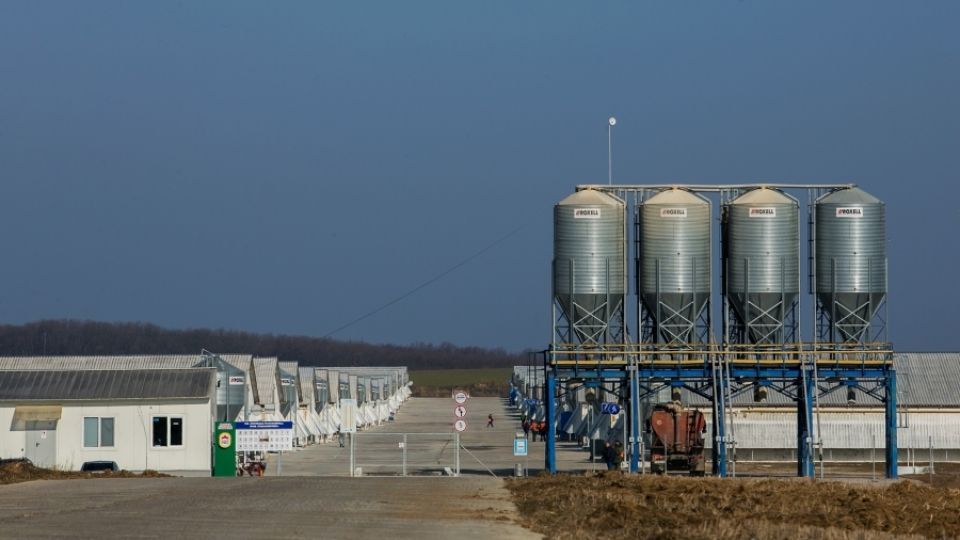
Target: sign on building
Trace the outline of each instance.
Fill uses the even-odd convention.
[[[235,422],[235,429],[236,451],[284,451],[293,449],[293,421],[253,421],[251,422]]]

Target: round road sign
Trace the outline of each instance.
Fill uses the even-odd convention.
[[[461,391],[456,391],[453,397],[456,403],[461,404],[465,403],[469,397],[465,392]]]
[[[466,422],[464,420],[460,419],[461,420],[457,420],[454,424],[454,427],[456,431],[461,432],[465,431],[467,426]]]
[[[455,416],[458,418],[464,418],[466,415],[467,411],[465,407],[461,405],[455,408]]]

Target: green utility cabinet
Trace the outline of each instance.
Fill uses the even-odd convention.
[[[214,432],[212,463],[213,472],[213,477],[236,477],[236,442],[234,425],[230,422],[214,422]]]

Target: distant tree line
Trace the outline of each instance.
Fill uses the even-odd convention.
[[[272,356],[310,366],[406,366],[412,369],[445,369],[483,367],[506,367],[527,363],[527,353],[511,353],[500,348],[460,347],[447,343],[437,345],[421,343],[408,346],[384,345],[302,336],[263,334],[221,329],[202,329],[172,330],[145,323],[115,323],[69,320],[45,320],[21,325],[0,325],[0,356],[78,355],[197,354],[203,349],[218,353],[246,353],[261,356]]]

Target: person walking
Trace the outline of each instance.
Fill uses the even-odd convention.
[[[529,421],[525,419],[524,419],[522,423],[522,429],[524,434],[524,438],[528,440],[529,436],[531,425]]]
[[[606,465],[608,471],[614,470],[614,449],[609,441],[606,441],[601,456],[603,460]]]
[[[493,413],[489,414],[488,413],[488,418],[486,427],[489,428],[494,428],[494,418],[492,414]]]
[[[625,457],[624,453],[624,449],[621,441],[617,440],[613,447],[613,457],[612,455],[613,466],[611,470],[621,470],[621,466],[623,462]]]

